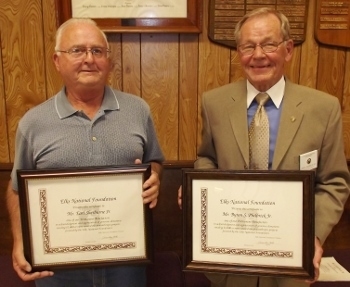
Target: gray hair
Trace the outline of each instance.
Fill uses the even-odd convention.
[[[266,16],[270,14],[272,14],[276,16],[279,20],[281,24],[280,29],[281,27],[281,35],[284,41],[285,40],[289,40],[290,38],[290,26],[288,18],[282,13],[278,11],[271,8],[263,7],[251,11],[245,15],[243,17],[236,25],[235,30],[235,38],[237,45],[240,41],[241,35],[241,29],[244,23],[249,19],[255,17],[262,16]]]
[[[57,30],[56,34],[55,51],[60,50],[60,46],[63,32],[70,26],[76,24],[87,24],[91,25],[96,26],[101,33],[106,42],[107,48],[109,48],[109,45],[106,34],[98,27],[96,22],[91,19],[85,18],[71,18],[62,24]]]

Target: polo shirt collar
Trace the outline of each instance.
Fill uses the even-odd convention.
[[[58,115],[60,119],[63,119],[68,117],[76,113],[78,111],[77,110],[73,108],[73,107],[68,100],[65,91],[65,87],[63,87],[58,93],[55,97],[55,108]],[[115,93],[109,86],[105,86],[104,95],[100,110],[119,110],[119,101],[118,103],[117,97]]]

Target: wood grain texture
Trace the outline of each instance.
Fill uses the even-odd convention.
[[[198,82],[198,112],[197,149],[201,143],[201,132],[202,128],[201,111],[201,97],[204,92],[229,83],[230,81],[230,49],[224,46],[211,42],[208,37],[208,18],[209,0],[203,2],[203,30],[199,37],[199,54],[198,71],[199,75]]]
[[[9,157],[9,144],[7,131],[6,118],[5,94],[4,85],[4,80],[2,63],[1,50],[0,51],[0,162],[9,162],[10,158]],[[1,42],[1,32],[0,35],[0,47],[2,47]]]
[[[315,0],[310,0],[308,12],[308,23],[306,29],[305,42],[301,46],[301,62],[299,84],[314,88],[316,87],[317,74],[318,54],[318,46],[314,38],[314,33],[315,11]]]
[[[244,72],[241,66],[239,56],[237,51],[232,49],[230,55],[230,82],[233,82],[241,80],[245,78]]]
[[[180,48],[179,71],[179,134],[178,138],[179,144],[179,151],[178,160],[193,160],[196,156],[197,134],[197,126],[198,104],[197,100],[198,90],[198,72],[193,68],[198,66],[198,35],[182,34],[180,37]]]
[[[42,29],[42,8],[40,0],[23,1],[15,0],[3,0],[0,9],[0,26],[7,29],[1,29],[3,50],[2,49],[3,72],[5,87],[5,93],[7,120],[10,149],[10,160],[13,161],[14,153],[14,139],[17,126],[19,120],[27,110],[46,99],[44,71],[44,54]]]
[[[2,61],[1,50],[0,51],[0,162],[9,162],[10,160],[9,154],[10,147],[9,149],[9,144],[7,131],[6,118],[5,96],[4,76],[3,73]],[[1,42],[1,33],[0,36],[0,47],[2,47]]]
[[[287,63],[286,64],[285,69],[285,73],[286,75],[292,82],[299,83],[300,68],[301,62],[300,64],[301,52],[301,47],[302,46],[298,45],[294,47],[292,59]]]
[[[109,76],[108,83],[110,85],[114,88],[119,90],[123,90],[122,68],[121,51],[121,35],[119,34],[107,34],[109,45],[111,52],[110,58],[111,60],[112,68],[111,72]]]
[[[345,50],[342,48],[332,48],[324,46],[320,46],[319,51],[318,73],[317,80],[317,89],[324,91],[332,95],[337,97],[342,102],[342,96],[344,83],[345,61]]]
[[[111,57],[114,65],[108,81],[111,86],[144,98],[150,106],[154,117],[158,136],[167,159],[178,160],[194,160],[201,138],[201,97],[203,92],[228,83],[242,79],[244,75],[236,51],[212,42],[208,38],[208,18],[209,0],[203,0],[203,25],[201,34],[133,33],[129,34],[107,33],[112,51]],[[2,92],[0,103],[0,145],[0,162],[13,162],[15,131],[19,120],[27,110],[54,95],[62,86],[62,79],[53,64],[52,57],[55,45],[56,17],[54,0],[30,0],[26,1],[14,0],[2,0],[0,7],[1,47],[0,63],[2,68],[0,75],[0,88]],[[305,42],[295,48],[293,59],[286,67],[288,77],[298,83],[325,91],[337,97],[342,105],[346,157],[350,160],[350,112],[349,107],[350,71],[349,48],[340,48],[318,44],[314,37],[316,0],[310,0]]]
[[[122,58],[123,80],[123,91],[139,96],[141,96],[140,76],[141,72],[141,61],[140,34],[122,34]]]
[[[141,83],[142,97],[150,105],[154,120],[160,144],[166,156],[166,160],[174,160],[178,159],[178,123],[179,119],[178,114],[179,75],[178,77],[179,63],[179,34],[141,34]]]
[[[53,56],[55,49],[55,37],[56,31],[58,27],[56,21],[56,14],[54,9],[52,9],[55,5],[55,0],[46,0],[42,2],[43,16],[43,31],[44,47],[45,55],[44,53],[45,70],[46,92],[46,98],[49,98],[53,96],[62,88],[63,82],[54,64],[53,60]]]

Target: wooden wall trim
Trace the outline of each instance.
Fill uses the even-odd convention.
[[[11,163],[0,163],[0,171],[10,171],[12,170],[13,164]]]

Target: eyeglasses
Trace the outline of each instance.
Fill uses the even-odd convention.
[[[244,44],[240,45],[237,47],[239,52],[243,55],[245,56],[252,55],[254,52],[257,46],[259,46],[265,54],[266,53],[272,53],[276,51],[280,45],[286,41],[287,40],[284,40],[278,43],[276,42],[269,42],[261,44]]]
[[[94,56],[96,58],[108,57],[110,52],[111,52],[108,48],[100,47],[93,47],[89,48],[85,47],[74,47],[67,50],[56,50],[56,52],[60,52],[67,53],[74,58],[82,58],[83,56],[87,56],[87,55],[90,51],[93,57]]]

